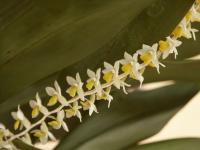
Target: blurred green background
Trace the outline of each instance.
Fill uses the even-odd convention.
[[[140,48],[143,43],[151,45],[169,35],[185,15],[193,3],[193,0],[85,0],[43,0],[39,1],[25,0],[0,0],[0,112],[1,122],[5,123],[8,127],[12,127],[13,120],[10,116],[10,112],[19,104],[23,105],[22,109],[28,114],[27,104],[30,99],[34,97],[36,92],[39,92],[45,104],[48,98],[44,90],[46,86],[52,85],[54,80],[58,81],[64,92],[67,88],[67,84],[65,80],[66,75],[74,76],[76,72],[80,73],[83,80],[87,79],[86,74],[87,67],[94,70],[102,66],[104,61],[111,63],[122,58],[125,51],[133,53]],[[114,100],[109,110],[105,103],[98,102],[97,106],[100,113],[91,117],[84,113],[83,123],[79,123],[78,119],[67,120],[70,130],[69,134],[63,134],[63,131],[56,131],[55,135],[60,139],[60,143],[56,149],[61,150],[119,150],[123,149],[144,150],[160,149],[175,150],[199,150],[200,139],[189,139],[168,141],[142,146],[136,146],[139,142],[159,132],[168,121],[199,91],[200,71],[200,60],[188,60],[186,59],[199,54],[200,40],[200,34],[197,34],[197,41],[182,39],[183,44],[179,49],[178,59],[174,61],[173,57],[163,62],[167,67],[161,69],[161,74],[158,75],[155,70],[150,69],[145,72],[145,83],[149,83],[161,81],[173,80],[175,84],[164,87],[145,91],[137,89],[132,92],[128,95],[124,95],[121,91],[113,90]],[[35,149],[26,145],[19,141],[15,141],[20,149]],[[138,86],[138,83],[129,81],[134,84],[132,89]],[[193,25],[198,28],[198,24]],[[170,149],[167,145],[171,145]]]

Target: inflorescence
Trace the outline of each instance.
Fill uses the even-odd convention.
[[[13,143],[14,139],[19,139],[28,144],[32,145],[31,135],[39,139],[41,143],[47,143],[49,139],[52,140],[56,140],[53,134],[49,131],[49,127],[57,130],[61,128],[68,132],[69,130],[65,120],[66,118],[77,117],[82,122],[82,116],[80,110],[88,110],[91,116],[94,112],[98,113],[95,103],[96,100],[104,100],[108,102],[108,108],[113,98],[110,94],[112,86],[116,87],[118,89],[122,88],[125,94],[127,94],[126,87],[131,86],[125,82],[127,78],[130,78],[139,81],[141,87],[144,79],[143,74],[147,66],[157,69],[158,74],[160,66],[165,67],[165,65],[160,62],[159,59],[166,59],[170,54],[174,54],[175,59],[178,54],[177,48],[183,43],[178,38],[184,37],[188,39],[192,38],[196,40],[195,34],[199,30],[192,28],[191,23],[194,22],[200,22],[200,0],[196,0],[191,8],[186,15],[173,31],[171,35],[164,40],[161,40],[151,46],[143,44],[141,49],[138,50],[132,55],[126,52],[124,54],[124,58],[115,62],[114,65],[104,62],[104,69],[99,68],[96,72],[89,69],[87,71],[88,79],[85,84],[82,81],[78,72],[75,78],[68,76],[65,78],[70,87],[65,92],[72,98],[68,100],[62,95],[61,89],[57,81],[54,82],[54,87],[46,87],[46,92],[50,98],[46,106],[42,104],[42,100],[37,92],[36,95],[35,100],[30,100],[29,103],[31,110],[31,117],[36,118],[42,114],[42,118],[35,122],[31,122],[24,114],[19,105],[16,112],[10,113],[15,121],[13,126],[14,130],[18,130],[21,132],[14,134],[2,124],[0,122],[0,148],[17,149]],[[51,111],[47,108],[59,105],[55,109]],[[47,117],[51,119],[51,121],[47,121]],[[84,86],[88,91],[84,91]],[[104,83],[100,82],[104,79]]]

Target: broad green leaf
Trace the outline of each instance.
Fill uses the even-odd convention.
[[[148,144],[135,147],[134,146],[131,148],[126,148],[126,150],[199,150],[200,144],[200,139],[196,138],[186,138],[184,139],[176,139],[164,141]]]
[[[31,146],[27,144],[26,144],[20,140],[15,140],[14,143],[16,147],[22,150],[41,150],[33,146]]]
[[[1,41],[2,41],[1,47],[2,55],[1,60],[7,62],[2,65],[0,69],[0,81],[4,86],[4,88],[0,89],[0,95],[5,98],[16,92],[29,86],[35,82],[76,62],[96,51],[111,40],[147,6],[151,4],[153,0],[144,0],[140,1],[126,0],[123,1],[119,0],[113,0],[109,1],[105,0],[101,1],[97,0],[93,2],[89,1],[84,2],[80,0],[76,1],[63,1],[65,0],[55,1],[51,0],[50,2],[46,1],[47,5],[43,2],[31,2],[27,5],[31,5],[32,9],[28,9],[27,12],[2,31]],[[14,53],[13,56],[5,56],[9,53]]]
[[[1,56],[2,64],[0,68],[0,79],[1,85],[0,89],[1,103],[14,96],[20,99],[14,101],[20,103],[27,101],[34,92],[35,87],[40,90],[41,86],[37,88],[35,83],[45,79],[51,82],[56,79],[63,81],[66,75],[74,74],[79,71],[83,74],[87,68],[97,68],[105,61],[113,62],[118,59],[123,57],[124,49],[132,53],[137,49],[141,47],[142,43],[151,44],[170,34],[174,28],[186,13],[193,1],[183,0],[130,0],[122,0],[102,1],[97,0],[91,3],[91,1],[82,2],[81,0],[77,1],[56,1],[56,6],[54,1],[50,0],[46,6],[44,2],[30,1],[26,3],[19,4],[20,6],[15,8],[11,13],[13,17],[9,18],[4,28],[0,31],[2,44],[1,45],[2,52]],[[5,12],[9,11],[16,2],[10,2]],[[17,18],[14,15],[19,9],[22,15]],[[33,92],[31,95],[23,94],[30,90],[31,88]],[[22,9],[25,5],[29,6],[26,10]],[[47,77],[51,75],[52,79]],[[21,92],[26,89],[22,95]],[[9,53],[10,56],[5,56]],[[21,94],[21,96],[15,96]],[[149,7],[145,9],[148,5]],[[57,72],[57,74],[52,74]],[[66,86],[63,82],[62,84]]]
[[[167,66],[165,68],[161,68],[160,74],[158,75],[156,71],[152,71],[152,69],[150,69],[144,73],[147,73],[145,74],[146,82],[158,81],[169,80],[173,80],[191,82],[195,82],[199,83],[200,81],[200,60],[187,60],[183,61],[167,61],[163,63]]]
[[[107,109],[105,105],[98,105],[99,114],[95,115],[84,120],[82,124],[81,124],[71,131],[69,135],[63,140],[57,148],[59,150],[66,150],[64,149],[73,150],[86,150],[90,149],[101,150],[101,149],[108,150],[119,150],[131,144],[131,143],[135,143],[155,134],[162,128],[177,111],[191,99],[198,90],[193,84],[178,84],[150,91],[141,91],[133,92],[127,95],[116,93],[117,97],[115,99],[112,103],[110,109]]]

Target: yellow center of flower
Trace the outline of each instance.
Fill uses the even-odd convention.
[[[21,121],[19,119],[15,121],[14,125],[14,129],[17,130],[19,128]]]
[[[68,118],[70,118],[75,115],[75,110],[73,109],[65,109],[67,119]]]
[[[2,140],[4,136],[4,133],[1,129],[0,131],[0,142]]]
[[[77,91],[77,87],[76,86],[72,86],[68,88],[66,92],[72,97],[74,97],[76,95]]]
[[[168,42],[166,41],[164,41],[160,40],[159,43],[159,50],[162,52],[166,51],[169,47],[170,46]]]
[[[39,114],[39,108],[40,107],[36,106],[32,109],[32,118],[36,118]]]
[[[104,92],[101,96],[101,97],[98,98],[102,100],[107,100],[107,96]]]
[[[186,14],[185,19],[186,17],[186,21],[190,21],[192,17],[192,12],[190,11]]]
[[[47,106],[51,106],[55,105],[58,101],[58,96],[57,95],[53,95],[49,100],[48,104],[47,105]]]
[[[140,59],[145,63],[143,64],[149,65],[150,64],[152,60],[152,56],[151,53],[147,52],[143,53],[140,57]]]
[[[59,121],[55,120],[54,121],[48,122],[48,126],[49,125],[53,127],[57,127],[60,126],[61,123]]]
[[[43,131],[36,131],[34,134],[35,137],[41,138],[46,136],[46,133]]]
[[[174,37],[179,38],[182,36],[183,36],[183,31],[181,27],[179,26],[178,25],[172,33]]]
[[[91,106],[89,102],[88,101],[84,102],[80,101],[82,102],[80,102],[83,107],[83,110],[88,110],[90,107]]]
[[[112,71],[105,73],[103,77],[103,78],[107,83],[111,82],[113,77],[113,73],[111,72]]]
[[[132,70],[132,66],[129,62],[129,64],[124,64],[121,69],[122,69],[123,72],[127,74],[130,74]]]
[[[95,81],[93,80],[89,80],[86,85],[86,87],[89,91],[90,90],[94,87]]]

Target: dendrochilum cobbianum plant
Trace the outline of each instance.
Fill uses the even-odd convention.
[[[94,113],[99,113],[95,104],[96,100],[102,100],[107,101],[109,109],[113,97],[110,92],[113,86],[118,89],[122,89],[125,94],[128,94],[125,87],[131,87],[126,81],[128,78],[139,81],[141,87],[144,80],[143,75],[146,67],[151,67],[160,73],[160,67],[164,67],[166,66],[159,61],[165,59],[172,53],[176,59],[178,53],[177,48],[183,43],[179,40],[182,36],[188,39],[192,38],[196,40],[195,34],[199,30],[192,28],[192,22],[200,22],[200,0],[196,0],[192,7],[170,35],[164,39],[156,43],[151,46],[143,44],[141,49],[137,50],[134,54],[124,53],[124,58],[116,61],[113,65],[107,62],[104,62],[104,69],[98,68],[97,71],[87,70],[88,80],[83,82],[79,73],[77,73],[75,78],[68,76],[66,77],[66,81],[69,85],[65,92],[72,98],[68,100],[64,97],[58,82],[54,81],[54,87],[46,87],[46,92],[50,98],[46,107],[43,103],[38,92],[36,93],[35,100],[30,100],[29,103],[31,111],[31,115],[33,119],[39,117],[37,116],[42,115],[41,119],[35,122],[29,120],[21,109],[19,104],[15,112],[11,112],[11,115],[15,121],[13,127],[15,130],[20,132],[13,133],[2,124],[0,124],[0,148],[13,149],[13,150],[17,149],[13,142],[14,140],[19,139],[28,144],[32,145],[31,135],[38,138],[40,142],[44,144],[51,140],[57,140],[48,128],[50,127],[56,130],[63,128],[67,133],[69,130],[65,118],[77,117],[82,123],[82,118],[81,111],[88,111],[90,116]],[[59,105],[55,109],[50,111],[48,108]],[[85,85],[87,91],[83,90]],[[104,83],[100,82],[104,79]],[[51,121],[47,120],[49,117]]]

